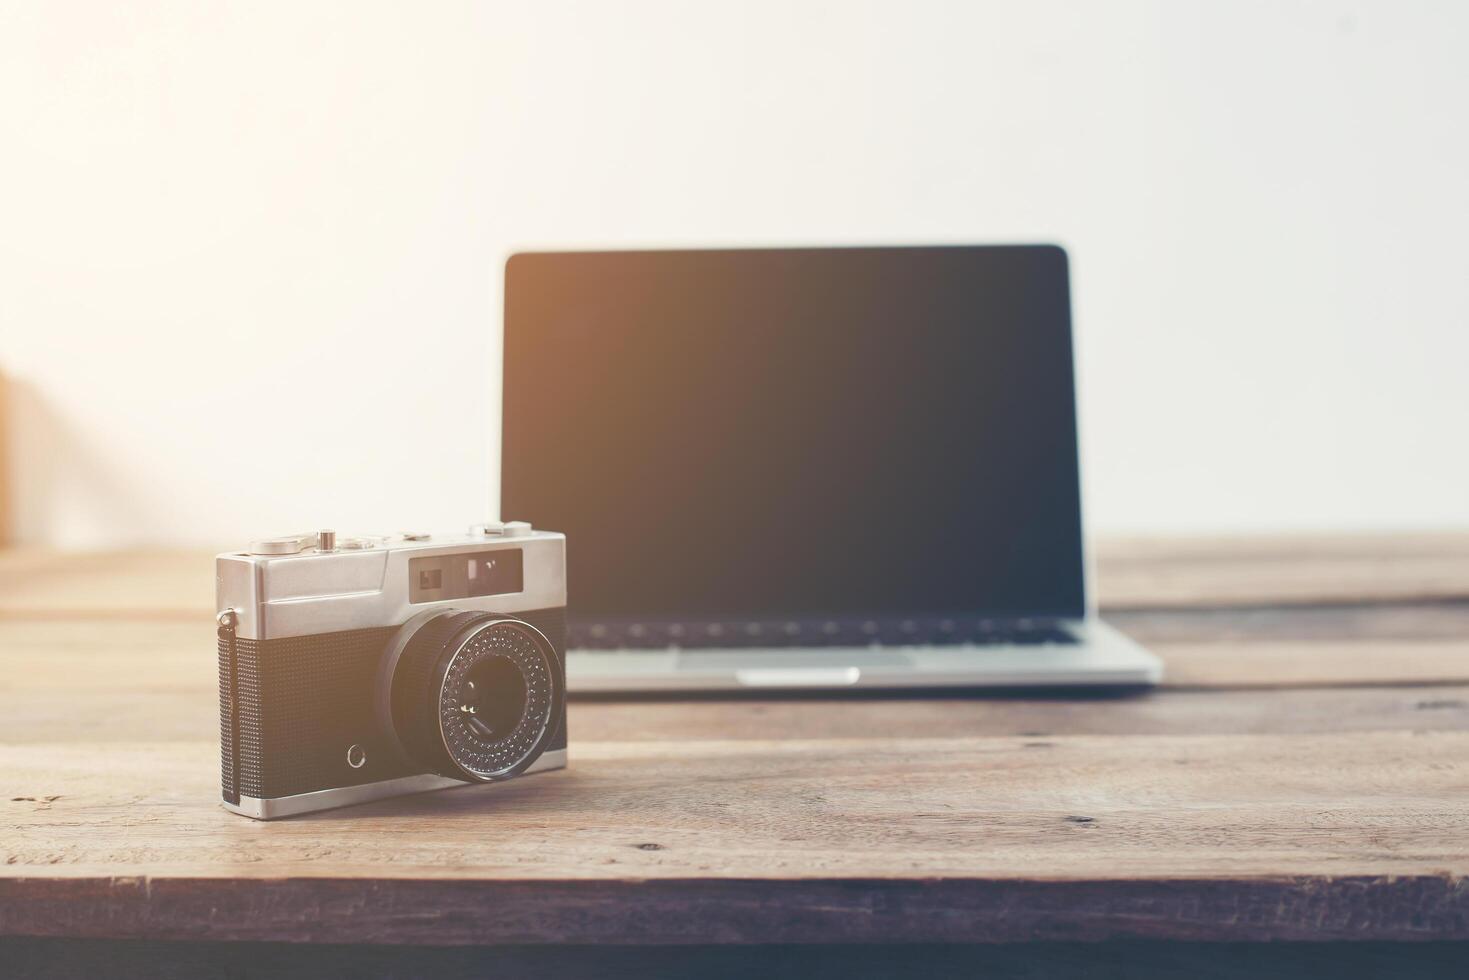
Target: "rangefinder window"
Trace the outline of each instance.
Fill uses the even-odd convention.
[[[437,556],[411,559],[409,565],[410,603],[417,603],[518,593],[523,590],[523,551],[519,549],[500,549],[473,553]]]

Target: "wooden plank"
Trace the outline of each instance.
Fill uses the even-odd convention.
[[[0,749],[7,876],[205,876],[227,872],[245,879],[286,875],[557,880],[653,878],[971,877],[1076,880],[1145,877],[1469,873],[1469,784],[1462,778],[1469,733],[1459,731],[1263,736],[1059,736],[1041,748],[1030,738],[740,740],[603,742],[581,743],[570,769],[493,785],[404,798],[290,821],[259,824],[218,807],[214,746],[202,743],[6,746]]]
[[[868,738],[876,731],[906,738],[1013,737],[1035,750],[1047,750],[1053,737],[1080,735],[1306,734],[1381,731],[1469,731],[1469,686],[1452,687],[1346,688],[1315,691],[1212,691],[1168,692],[1113,700],[1035,696],[981,699],[942,696],[929,699],[840,698],[757,701],[729,700],[598,703],[576,702],[571,706],[570,725],[576,743],[609,740],[695,740]]]
[[[246,880],[224,877],[179,879],[54,878],[25,881],[0,879],[0,927],[12,935],[181,940],[484,945],[584,944],[665,946],[678,944],[947,943],[1085,942],[1143,940],[1238,942],[1447,941],[1469,937],[1469,900],[1460,882],[1435,875],[1383,877],[1287,878],[1229,881],[1188,879],[1064,882],[977,879],[756,881],[706,879],[563,883],[437,882],[392,878],[369,883],[331,878]]]
[[[1097,547],[1098,593],[1103,608],[1122,609],[1284,605],[1469,599],[1469,533],[1374,535],[1290,535],[1236,538],[1104,539]],[[104,553],[60,553],[35,549],[0,550],[0,618],[189,618],[214,610],[213,555],[199,551],[135,551]]]
[[[1241,643],[1160,644],[1152,647],[1165,659],[1167,688],[1251,688],[1320,687],[1347,685],[1421,685],[1462,683],[1469,668],[1469,640],[1405,642]]]
[[[989,980],[1091,980],[1126,977],[1131,980],[1256,980],[1279,977],[1329,977],[1333,980],[1382,980],[1387,977],[1409,977],[1415,980],[1463,980],[1465,951],[1453,942],[1241,943],[1117,941],[1103,943],[1078,941],[931,945],[860,943],[849,944],[605,946],[601,945],[389,946],[379,944],[215,943],[193,941],[88,940],[18,937],[0,940],[0,958],[14,975],[33,980],[70,980],[99,975],[110,980],[258,976],[281,980],[319,980],[323,977],[431,977],[435,980],[483,980],[487,977],[513,977],[522,980],[598,980],[661,977],[696,977],[700,980],[747,980],[752,977],[877,978],[892,980],[974,977]]]
[[[1053,735],[1115,734],[1120,735],[1315,733],[1400,730],[1425,731],[1469,731],[1469,686],[1407,687],[1384,689],[1350,687],[1304,692],[1286,690],[1170,692],[1119,700],[1031,697],[1019,698],[845,699],[573,702],[568,712],[574,752],[583,743],[601,740],[678,740],[859,738],[884,730],[908,737],[1011,736],[1042,740]],[[165,693],[129,698],[89,692],[54,692],[49,696],[68,705],[65,713],[37,706],[33,699],[0,698],[0,741],[17,745],[143,741],[196,742],[213,738],[218,716],[212,691],[199,695]]]
[[[847,698],[573,703],[572,769],[502,784],[406,798],[280,823],[254,824],[217,807],[215,679],[207,555],[70,556],[0,555],[0,934],[361,942],[874,942],[1091,939],[1469,939],[1469,788],[1462,767],[1469,744],[1469,603],[1414,585],[1411,602],[1315,606],[1286,589],[1286,607],[1215,608],[1162,591],[1164,608],[1118,609],[1112,619],[1165,657],[1174,688],[1135,698]],[[1259,554],[1230,571],[1237,585],[1260,568]]]
[[[1104,609],[1342,603],[1436,599],[1461,600],[1469,596],[1469,533],[1458,531],[1440,533],[1340,534],[1175,538],[1112,538],[1100,540],[1096,549],[1099,602]]]
[[[699,739],[865,737],[880,731],[911,737],[1024,734],[1156,734],[1461,729],[1469,719],[1469,659],[1458,642],[1425,641],[1176,643],[1160,645],[1174,689],[1128,697],[938,695],[924,698],[886,696],[598,701],[575,699],[569,710],[575,740]],[[200,741],[216,737],[217,679],[211,624],[203,622],[135,623],[0,621],[0,743]],[[1290,690],[1292,679],[1316,690]],[[1392,682],[1386,689],[1363,685]]]
[[[1381,603],[1352,605],[1121,610],[1105,614],[1104,619],[1132,637],[1151,646],[1194,643],[1446,640],[1469,642],[1469,602]]]
[[[1043,738],[1053,735],[1130,734],[1138,735],[1469,730],[1469,685],[1252,690],[1208,689],[1163,692],[1119,698],[1091,698],[1075,696],[975,697],[968,696],[827,698],[573,701],[568,712],[574,746],[601,740],[679,740],[859,738],[886,731],[906,737],[999,736]],[[106,689],[67,685],[63,678],[32,678],[0,687],[0,742],[21,745],[56,743],[197,742],[216,738],[218,718],[212,677],[191,688],[137,678]]]
[[[0,549],[0,619],[100,619],[149,620],[176,619],[195,620],[214,611],[214,555],[195,550],[142,550],[111,552],[59,552],[37,548]]]
[[[1348,735],[1061,737],[1038,749],[1029,738],[656,741],[581,743],[570,769],[502,784],[410,797],[270,825],[249,822],[213,805],[213,747],[203,744],[6,746],[0,749],[4,785],[0,931],[16,934],[420,942],[712,942],[943,941],[1135,937],[1183,939],[1469,938],[1469,785],[1463,778],[1469,732],[1373,732]]]
[[[1463,694],[1451,689],[1435,694],[1427,685],[1469,686],[1469,645],[1452,634],[1469,635],[1469,610],[1433,605],[1424,612],[1377,606],[1367,618],[1353,610],[1275,610],[1268,613],[1149,613],[1123,625],[1165,659],[1167,689],[1228,689],[1391,685],[1405,689],[1376,696],[1315,694],[1299,701],[1249,691],[1239,697],[1177,701],[1155,696],[1117,700],[994,697],[914,701],[902,710],[891,700],[848,703],[811,701],[804,708],[770,701],[688,702],[688,707],[634,703],[626,709],[580,701],[573,705],[575,731],[584,731],[582,718],[606,717],[608,738],[629,727],[654,733],[668,715],[686,711],[694,723],[676,728],[682,738],[707,720],[712,737],[739,737],[730,733],[769,723],[769,713],[792,719],[782,731],[871,731],[994,734],[1002,729],[969,727],[986,719],[1004,719],[1009,731],[1050,730],[1079,732],[1187,731],[1195,713],[1225,727],[1232,712],[1250,726],[1258,723],[1262,711],[1316,725],[1424,725],[1426,717],[1401,713],[1419,702],[1453,702]],[[161,622],[0,620],[0,741],[210,738],[215,726],[216,671],[212,623],[201,618]],[[1214,726],[1211,731],[1256,730]],[[1208,642],[1210,631],[1226,639]]]
[[[1460,641],[1420,640],[1182,643],[1150,644],[1166,659],[1168,689],[1189,689],[1189,698],[1160,694],[1121,698],[974,696],[857,699],[633,701],[622,704],[577,700],[572,705],[572,724],[579,738],[735,738],[765,730],[786,738],[888,731],[910,734],[1002,734],[1034,730],[1076,734],[1262,731],[1308,731],[1455,726],[1469,680],[1469,657]],[[0,621],[0,742],[190,740],[213,737],[217,721],[213,627],[205,622],[73,622]],[[1354,687],[1391,684],[1391,690],[1327,691],[1330,686]],[[1268,689],[1293,686],[1322,688],[1308,695]],[[1272,621],[1267,636],[1278,633],[1279,623]]]

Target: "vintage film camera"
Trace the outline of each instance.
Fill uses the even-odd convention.
[[[278,818],[403,794],[497,780],[565,766],[565,537],[519,522],[476,525],[467,533],[338,538],[332,531],[253,542],[248,550],[218,555],[216,567],[223,801],[230,810],[258,819]]]

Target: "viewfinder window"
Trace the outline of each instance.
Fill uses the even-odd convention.
[[[491,551],[437,556],[410,559],[410,603],[432,602],[453,599],[511,594],[523,591],[523,551],[519,549],[499,549]]]

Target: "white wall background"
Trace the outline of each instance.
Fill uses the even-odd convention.
[[[67,546],[159,541],[211,545],[322,525],[361,531],[458,526],[495,512],[501,261],[520,246],[1063,241],[1073,251],[1090,523],[1101,532],[1469,526],[1469,276],[1469,5],[1451,2],[1072,2],[372,3],[4,2],[0,2],[0,370],[9,376],[15,535]]]

